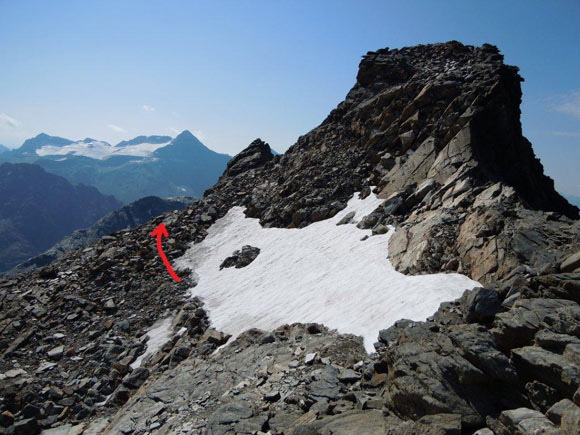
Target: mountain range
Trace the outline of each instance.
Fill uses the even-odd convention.
[[[579,434],[580,418],[580,211],[557,193],[520,127],[521,77],[517,67],[506,65],[497,46],[474,46],[451,42],[367,52],[361,59],[354,86],[325,119],[280,156],[259,138],[230,160],[216,183],[189,207],[163,214],[140,226],[102,238],[81,249],[66,253],[42,268],[0,281],[0,424],[9,433],[142,433],[375,435],[380,434]],[[155,240],[151,233],[164,223],[167,236]],[[167,273],[172,266],[178,280]]]
[[[88,138],[79,141],[75,141],[42,133],[31,139],[26,140],[20,148],[0,154],[0,161],[33,163],[41,166],[47,171],[64,177],[74,184],[82,184],[97,187],[101,193],[114,196],[125,203],[134,201],[146,196],[172,197],[179,196],[201,197],[205,189],[213,184],[225,168],[230,156],[214,152],[201,143],[193,134],[186,130],[174,138],[167,136],[141,136],[113,145],[106,142]]]
[[[105,214],[123,205],[113,197],[103,195],[95,188],[82,185],[73,186],[65,178],[48,173],[37,165],[3,163],[0,168],[0,272],[5,271],[25,260],[46,250],[63,237],[75,230],[89,227]]]
[[[153,196],[149,196],[123,206],[105,215],[90,227],[77,230],[66,236],[53,245],[50,249],[19,264],[9,271],[8,275],[12,276],[29,270],[47,265],[65,253],[85,246],[94,241],[117,232],[132,229],[144,224],[159,215],[172,210],[179,210],[188,206],[195,202],[195,198],[187,197],[181,197],[164,199]]]

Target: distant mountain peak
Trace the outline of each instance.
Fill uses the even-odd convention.
[[[193,138],[197,139],[193,133],[192,134],[188,129],[184,130],[179,134],[177,135],[175,139],[182,138],[180,139],[187,138]]]
[[[173,147],[201,147],[207,150],[207,147],[192,133],[188,130],[184,130],[173,139],[170,144]]]
[[[41,133],[34,137],[35,138],[28,139],[23,143],[21,147],[16,150],[19,154],[35,154],[36,150],[45,146],[62,147],[74,143],[74,142],[68,139],[60,137],[55,136],[51,136],[45,133]]]

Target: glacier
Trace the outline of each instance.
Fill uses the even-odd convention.
[[[45,156],[68,155],[89,157],[93,159],[102,160],[115,156],[151,157],[157,149],[170,145],[171,141],[160,143],[143,143],[118,147],[102,141],[79,141],[67,145],[61,146],[46,145],[41,147],[36,150],[36,154],[41,157]]]

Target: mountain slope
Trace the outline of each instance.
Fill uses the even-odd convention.
[[[0,383],[5,405],[20,425],[60,426],[64,421],[83,422],[93,413],[91,429],[107,432],[159,432],[258,433],[470,433],[485,428],[501,434],[531,432],[555,433],[577,423],[580,378],[577,361],[580,324],[580,250],[578,210],[557,194],[522,134],[519,121],[520,77],[493,46],[473,47],[451,42],[367,53],[362,59],[355,86],[322,124],[300,138],[283,156],[273,156],[269,146],[259,139],[232,159],[217,183],[196,204],[59,258],[49,267],[0,283],[7,320],[0,341],[0,371],[21,367]],[[163,221],[170,236],[162,244],[181,281],[173,282],[158,255],[151,231]],[[443,302],[432,316],[394,321],[397,315],[422,304],[426,296],[457,299]],[[296,317],[270,331],[259,330],[264,316],[287,310]],[[375,353],[366,353],[361,331],[354,327],[372,323],[376,340]],[[53,406],[40,397],[42,391],[56,391],[49,396],[70,411],[58,421],[48,415]],[[464,291],[450,283],[458,274],[487,285]],[[325,320],[328,307],[339,333],[315,322]],[[29,404],[45,411],[26,420],[23,410]],[[368,280],[368,268],[376,268],[379,279]],[[49,332],[37,324],[55,325]]]
[[[59,241],[47,251],[20,264],[10,271],[11,276],[39,267],[45,266],[68,251],[84,247],[90,243],[103,237],[119,231],[128,230],[144,224],[159,215],[172,210],[179,210],[192,204],[196,200],[187,197],[168,199],[164,199],[156,197],[146,197],[110,212],[101,218],[89,228],[77,230]]]
[[[570,203],[580,208],[580,197],[569,195],[567,195],[566,198]]]
[[[4,145],[0,144],[0,154],[10,151],[9,148],[5,147]]]
[[[47,249],[64,236],[77,229],[90,226],[100,217],[122,205],[114,198],[100,194],[94,187],[74,186],[63,178],[47,173],[41,168],[35,165],[6,163],[0,166],[0,234],[0,271],[5,271],[17,264]]]
[[[103,193],[112,195],[127,203],[152,195],[162,197],[187,196],[201,197],[206,188],[212,185],[223,171],[230,156],[214,152],[206,147],[187,130],[173,139],[167,136],[141,136],[115,145],[89,138],[76,142],[43,134],[28,140],[18,149],[3,155],[3,161],[36,163],[50,172],[64,177],[74,184],[79,183],[96,187]]]

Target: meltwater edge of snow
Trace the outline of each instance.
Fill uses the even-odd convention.
[[[416,276],[406,276],[396,271],[388,259],[388,242],[395,230],[391,228],[387,234],[372,236],[372,231],[359,229],[354,225],[384,202],[373,194],[362,200],[356,193],[344,209],[332,218],[311,224],[303,229],[262,228],[258,219],[246,218],[242,207],[233,207],[226,215],[211,226],[203,242],[191,246],[176,263],[179,268],[191,268],[198,284],[191,289],[192,296],[198,296],[204,301],[213,327],[234,337],[251,328],[271,330],[283,324],[317,322],[343,333],[352,333],[363,337],[366,350],[373,353],[379,330],[387,328],[399,319],[424,320],[437,310],[441,302],[457,299],[465,290],[481,285],[461,274],[436,274]],[[252,263],[242,268],[220,268],[220,263],[245,244],[260,248],[260,253]],[[352,210],[356,213],[352,224],[336,226],[337,222]]]

